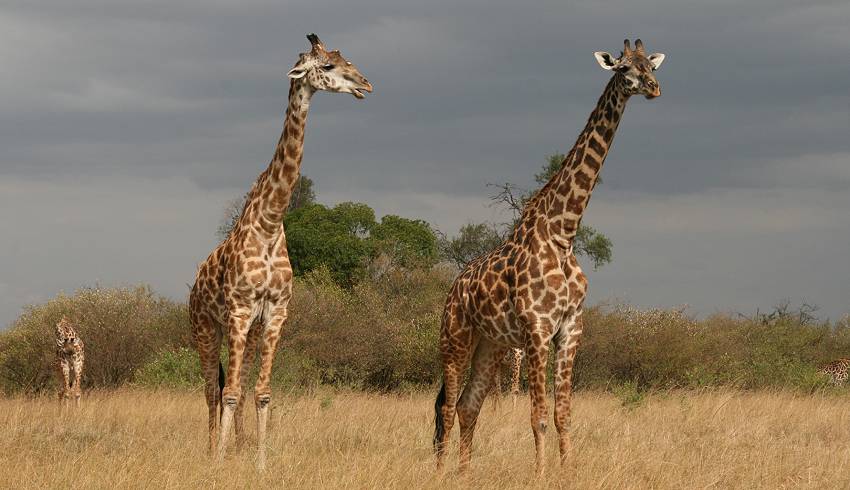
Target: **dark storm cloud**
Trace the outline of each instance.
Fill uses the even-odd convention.
[[[843,312],[850,270],[840,245],[850,239],[850,225],[835,208],[847,209],[850,184],[850,67],[847,63],[850,8],[846,2],[679,2],[522,2],[267,1],[223,2],[177,0],[148,2],[7,2],[0,9],[0,134],[3,219],[15,229],[0,240],[1,324],[15,317],[22,305],[83,284],[150,282],[156,289],[181,298],[197,264],[213,245],[215,224],[227,199],[241,195],[268,161],[279,133],[287,86],[284,74],[307,45],[304,34],[315,30],[331,48],[339,48],[375,83],[375,93],[365,101],[322,93],[313,100],[303,170],[315,180],[320,199],[330,202],[359,198],[381,211],[424,218],[450,233],[466,221],[495,218],[487,203],[487,182],[514,182],[528,186],[546,154],[570,148],[610,74],[597,67],[592,51],[620,51],[622,38],[642,37],[649,50],[666,52],[668,58],[658,74],[664,96],[655,101],[631,101],[587,219],[615,240],[615,263],[592,275],[593,298],[622,296],[642,304],[692,303],[697,311],[768,306],[784,297],[807,298],[835,317]],[[747,281],[733,278],[743,263],[749,266]],[[79,228],[81,213],[98,225]],[[67,246],[49,245],[59,235]]]

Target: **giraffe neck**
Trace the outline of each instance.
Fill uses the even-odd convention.
[[[267,169],[258,177],[249,194],[237,227],[252,226],[269,239],[275,239],[280,230],[282,222],[289,205],[295,183],[298,179],[302,157],[305,127],[310,101],[314,91],[303,79],[295,79],[291,81],[289,100],[283,129],[273,157]]]
[[[537,222],[540,217],[544,217],[546,229],[551,237],[565,241],[571,241],[576,234],[583,214],[589,201],[600,171],[609,150],[629,96],[625,89],[624,77],[617,72],[611,79],[600,97],[596,107],[590,115],[584,129],[562,164],[561,168],[527,204],[522,217],[522,222],[531,221],[526,224],[540,228]]]

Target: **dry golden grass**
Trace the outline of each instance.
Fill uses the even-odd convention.
[[[206,409],[200,393],[130,390],[88,393],[79,412],[70,409],[61,416],[54,398],[0,398],[0,488],[406,488],[749,488],[850,488],[850,410],[847,397],[836,395],[805,396],[779,392],[748,393],[731,391],[662,393],[650,396],[634,409],[623,408],[615,396],[599,393],[577,394],[572,429],[574,450],[571,462],[562,472],[557,466],[555,431],[547,434],[548,473],[541,481],[532,476],[533,449],[527,399],[513,411],[507,398],[496,412],[488,400],[479,423],[470,474],[463,478],[456,474],[456,427],[447,472],[441,477],[435,474],[431,449],[433,393],[393,396],[330,392],[307,396],[277,396],[271,422],[268,471],[261,475],[254,470],[252,445],[239,453],[234,450],[219,468],[205,454]],[[249,435],[254,433],[252,410],[246,410]]]

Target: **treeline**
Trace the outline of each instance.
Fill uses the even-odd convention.
[[[618,305],[588,308],[575,373],[576,389],[618,389],[626,385],[635,389],[729,386],[750,389],[778,387],[811,390],[824,385],[816,370],[820,364],[850,354],[850,325],[846,319],[834,323],[820,322],[804,312],[779,309],[768,315],[716,315],[700,320],[678,310],[638,310]],[[277,389],[301,389],[322,385],[385,391],[431,386],[440,380],[438,340],[443,301],[455,271],[440,266],[429,269],[397,269],[369,276],[351,287],[341,287],[325,267],[298,278],[272,378]],[[30,307],[0,337],[0,391],[7,393],[33,393],[55,389],[53,327],[64,313],[74,321],[86,343],[85,389],[115,387],[129,383],[151,386],[197,387],[202,385],[197,355],[191,345],[186,305],[159,296],[148,287],[84,290]]]

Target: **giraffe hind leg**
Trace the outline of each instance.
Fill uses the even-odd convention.
[[[193,334],[195,345],[199,354],[201,369],[205,382],[205,398],[208,408],[208,446],[210,455],[215,454],[217,449],[218,427],[220,427],[221,388],[224,378],[220,362],[221,334],[217,326],[206,318],[193,318],[194,329]]]
[[[486,397],[493,389],[494,374],[505,355],[506,347],[498,345],[486,338],[482,338],[476,347],[472,362],[472,371],[469,379],[457,404],[457,410],[460,432],[460,471],[465,472],[469,465],[472,441],[479,413]]]
[[[443,360],[443,383],[435,402],[435,429],[433,443],[437,461],[438,470],[442,469],[451,431],[453,427],[462,376],[467,369],[472,352],[475,347],[475,338],[470,330],[463,330],[458,320],[452,318],[444,320],[441,348]]]
[[[494,412],[498,411],[501,399],[501,379],[502,363],[500,360],[494,370],[492,386],[491,393],[493,400],[492,407]]]

